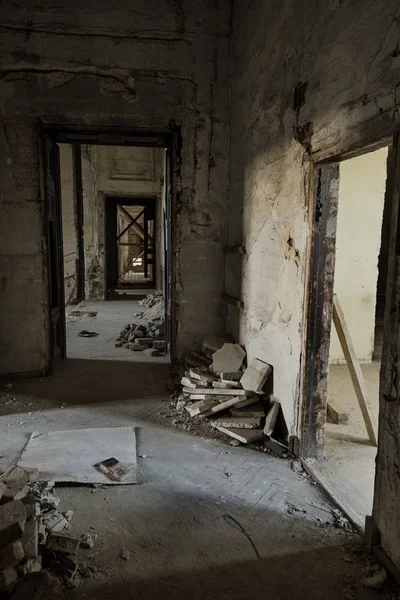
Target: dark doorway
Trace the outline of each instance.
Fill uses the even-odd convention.
[[[156,284],[157,263],[156,258],[156,239],[157,235],[156,210],[156,198],[138,199],[118,197],[106,197],[105,201],[106,205],[106,277],[107,297],[110,299],[114,297],[116,292],[128,289],[153,289]]]
[[[142,133],[124,134],[114,131],[76,130],[43,125],[44,192],[47,205],[47,231],[49,298],[49,373],[64,358],[106,358],[110,360],[142,360],[140,352],[130,352],[117,343],[123,324],[158,318],[156,330],[165,330],[165,350],[153,354],[152,344],[142,356],[168,361],[173,350],[172,303],[171,299],[173,238],[172,225],[173,205],[176,191],[177,133],[173,124],[168,132],[153,134]],[[80,328],[95,330],[92,354],[86,337],[80,337]],[[60,152],[63,158],[67,157],[68,169],[60,167]],[[85,343],[84,347],[78,356],[74,350]],[[131,180],[136,181],[138,190],[132,189]],[[154,188],[141,194],[140,188]],[[144,310],[140,306],[140,298],[144,298]],[[93,319],[84,324],[82,319]]]

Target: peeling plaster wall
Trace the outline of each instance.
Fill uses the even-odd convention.
[[[398,48],[399,6],[394,0],[365,0],[361,9],[357,0],[331,0],[322,3],[289,1],[285,3],[237,0],[234,4],[232,42],[232,113],[230,191],[228,205],[228,244],[244,244],[247,252],[244,258],[229,256],[226,269],[226,292],[245,301],[243,312],[228,304],[226,326],[246,348],[250,356],[255,355],[274,366],[274,392],[281,403],[290,433],[298,436],[298,407],[300,399],[301,363],[308,241],[310,229],[309,212],[310,158],[317,160],[362,147],[394,132],[399,120],[397,87],[400,80],[400,54]]]
[[[77,248],[77,235],[75,223],[75,194],[74,173],[73,148],[71,144],[59,144],[60,162],[61,201],[62,209],[62,224],[63,246],[64,286],[65,305],[76,303],[77,283],[77,272],[76,263],[78,255]]]
[[[223,312],[221,296],[223,285],[223,226],[228,172],[228,65],[229,2],[211,0],[174,2],[167,0],[142,0],[111,4],[98,0],[84,6],[75,0],[67,5],[59,0],[49,0],[45,5],[35,0],[28,5],[17,1],[3,3],[1,30],[2,64],[0,70],[0,90],[2,127],[0,131],[0,173],[2,184],[1,200],[3,213],[0,263],[2,268],[2,314],[0,336],[4,349],[1,374],[39,372],[48,366],[48,294],[43,229],[43,199],[40,188],[38,123],[41,117],[49,122],[87,126],[114,126],[166,131],[172,119],[181,126],[182,144],[181,180],[174,226],[174,255],[176,282],[177,353],[199,344],[205,334],[223,330]]]

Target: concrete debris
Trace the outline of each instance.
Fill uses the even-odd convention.
[[[202,345],[203,349],[211,351],[213,353],[219,350],[225,343],[229,343],[233,341],[231,335],[225,334],[221,336],[210,335],[205,338]]]
[[[48,537],[46,545],[46,550],[57,553],[65,554],[69,555],[70,554],[75,555],[79,549],[80,539],[71,537],[66,534],[58,533],[51,533]]]
[[[0,506],[0,594],[13,594],[12,598],[33,598],[37,584],[40,588],[43,582],[52,582],[52,589],[57,581],[49,576],[46,569],[51,571],[61,577],[66,585],[76,587],[80,580],[76,578],[77,564],[70,556],[76,554],[80,546],[91,549],[94,544],[91,534],[83,534],[78,540],[59,531],[69,529],[74,511],[68,510],[62,514],[55,509],[61,501],[53,493],[54,481],[36,481],[38,474],[37,469],[26,469],[16,466],[2,474],[0,478],[2,484],[1,491],[27,487],[28,491],[22,500],[8,500]],[[42,597],[60,597],[49,589],[49,594]]]
[[[238,344],[224,343],[224,345],[212,355],[213,359],[212,366],[212,371],[214,374],[218,374],[222,372],[233,371],[238,371],[240,368],[246,355],[246,353]]]
[[[110,480],[117,481],[124,481],[132,476],[132,469],[131,469],[113,457],[112,457],[94,465],[98,470],[108,476]]]
[[[261,440],[264,436],[263,429],[237,429],[229,428],[217,425],[215,428],[229,436],[234,438],[240,442],[245,444],[256,441]]]
[[[380,589],[384,587],[386,583],[387,579],[387,574],[385,569],[381,567],[381,569],[371,576],[363,579],[361,583],[365,587],[372,589]]]
[[[250,391],[258,393],[262,391],[263,387],[272,371],[272,367],[268,364],[261,360],[257,358],[252,358],[249,362],[247,367],[240,381],[244,389]]]
[[[165,338],[165,325],[163,317],[155,314],[152,319],[148,320],[146,325],[141,323],[135,323],[127,324],[121,331],[115,343],[115,347],[122,347],[129,350],[137,352],[142,352],[144,356],[164,356],[167,350],[167,344]],[[161,296],[156,298],[151,293],[146,299],[150,299],[147,304],[149,306],[159,306],[163,307],[163,300]],[[143,313],[140,318],[146,318]],[[139,302],[147,302],[145,299]]]
[[[94,547],[95,543],[93,538],[91,534],[90,533],[86,533],[81,536],[80,541],[80,546],[84,548],[91,549]]]
[[[130,557],[130,553],[127,549],[123,548],[120,551],[120,556],[123,560],[128,561],[129,561]]]
[[[350,531],[352,530],[352,526],[350,523],[342,513],[339,509],[334,509],[332,513],[334,520],[334,527],[339,528]]]
[[[213,426],[221,426],[229,428],[240,429],[256,429],[260,427],[261,423],[261,418],[253,417],[236,417],[227,415],[229,416],[219,418],[213,421]]]
[[[24,504],[20,501],[13,501],[1,506],[0,507],[0,547],[6,546],[19,539],[24,535],[26,516],[26,512]]]
[[[270,407],[266,416],[264,430],[264,434],[269,437],[271,436],[275,428],[276,423],[280,408],[279,402],[273,401]]]
[[[303,467],[300,461],[296,460],[293,460],[291,464],[291,470],[297,473],[302,473],[303,471]]]
[[[235,445],[257,441],[270,441],[272,447],[264,446],[260,449],[266,452],[273,451],[281,456],[287,456],[287,448],[280,448],[278,453],[275,449],[276,444],[270,438],[274,431],[280,406],[279,402],[261,391],[272,369],[270,365],[254,358],[249,367],[242,366],[246,356],[245,351],[231,339],[223,336],[208,336],[203,343],[201,352],[190,352],[185,354],[183,358],[185,369],[180,381],[182,387],[180,396],[176,398],[174,408],[180,412],[180,419],[174,419],[173,423],[186,430],[192,430],[197,434],[196,428],[187,423],[189,418],[195,419],[195,425],[200,426],[200,421],[208,422],[212,428],[234,439],[229,442]]]

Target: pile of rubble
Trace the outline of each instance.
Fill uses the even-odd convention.
[[[213,428],[232,438],[231,445],[245,444],[260,441],[268,448],[282,455],[287,451],[287,447],[278,439],[272,439],[280,410],[280,404],[270,395],[265,393],[263,389],[272,371],[272,366],[257,358],[251,358],[245,367],[246,353],[238,344],[227,342],[225,337],[210,336],[204,340],[201,352],[191,352],[184,357],[186,371],[181,379],[182,392],[177,399],[176,409],[181,412],[185,411],[193,418],[201,420],[208,419]]]
[[[70,587],[75,587],[79,581],[79,572],[83,577],[88,575],[83,571],[89,569],[85,564],[80,568],[74,558],[80,548],[92,548],[95,542],[89,533],[77,539],[61,532],[70,528],[73,511],[61,513],[57,510],[61,500],[53,494],[54,481],[36,481],[38,474],[37,470],[28,470],[15,465],[0,477],[0,595],[10,597],[21,582],[28,574],[38,572],[45,569],[61,578]]]
[[[164,356],[166,352],[165,327],[165,323],[163,317],[156,317],[152,320],[148,321],[146,325],[133,323],[125,325],[116,341],[115,346],[125,348],[134,351],[142,351],[143,355],[156,356]]]

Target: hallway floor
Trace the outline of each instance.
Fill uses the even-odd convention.
[[[67,358],[72,359],[106,360],[163,364],[167,364],[170,360],[169,356],[159,357],[144,356],[141,352],[134,352],[127,349],[115,347],[116,338],[127,323],[145,324],[152,319],[145,316],[149,313],[153,317],[151,310],[139,305],[139,300],[131,300],[95,301],[85,301],[75,305],[68,306],[66,310],[66,334]],[[98,335],[91,338],[77,336],[81,330],[95,331]],[[136,317],[135,314],[144,312],[143,317]],[[91,317],[89,313],[98,313]],[[83,314],[77,316],[79,312]]]
[[[367,564],[365,556],[358,553],[359,535],[337,526],[333,506],[310,478],[292,470],[290,461],[273,457],[244,447],[232,447],[221,440],[200,438],[187,432],[175,431],[164,416],[169,410],[168,367],[164,365],[95,361],[67,360],[53,377],[13,384],[3,391],[0,411],[1,469],[17,459],[31,432],[78,428],[132,425],[138,427],[138,446],[140,485],[101,488],[79,487],[59,487],[56,492],[62,499],[61,510],[73,509],[71,534],[90,532],[97,538],[93,550],[80,550],[78,560],[98,568],[93,578],[83,580],[78,588],[64,592],[66,598],[130,599],[179,598],[245,600],[254,596],[284,600],[388,599],[393,597],[388,591],[368,590],[361,586]],[[128,562],[119,556],[122,548],[130,552]]]

